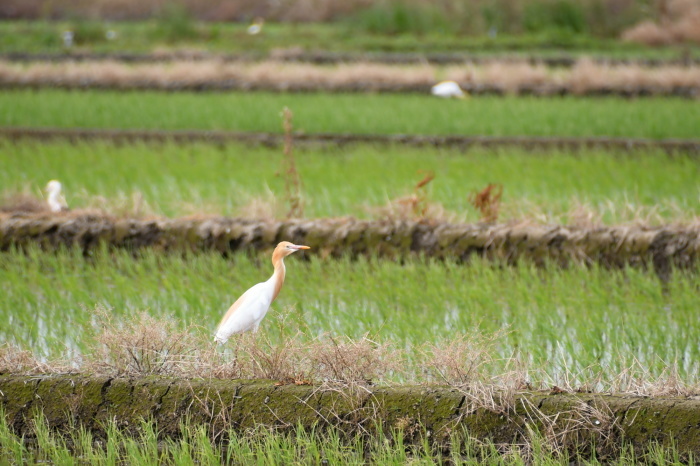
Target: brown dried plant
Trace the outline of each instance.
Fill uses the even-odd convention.
[[[289,203],[289,210],[287,213],[287,218],[303,218],[304,214],[304,204],[301,192],[302,185],[299,173],[297,169],[293,151],[293,113],[289,108],[285,107],[282,112],[283,118],[284,140],[284,149],[283,168],[281,174],[284,180],[286,201]]]
[[[309,380],[310,376],[307,362],[308,352],[301,333],[279,338],[274,340],[265,331],[257,334],[250,333],[239,335],[234,345],[233,353],[240,372],[246,378],[275,380],[282,384],[293,383],[303,383]]]
[[[474,191],[469,195],[468,200],[473,207],[480,212],[481,220],[487,222],[495,222],[498,218],[500,210],[503,187],[499,184],[494,184],[490,183],[486,187],[479,191]]]
[[[13,214],[20,213],[45,213],[50,211],[47,203],[26,192],[14,193],[5,192],[0,200],[0,212]]]
[[[580,451],[582,447],[593,447],[599,455],[614,448],[620,437],[621,426],[618,419],[610,407],[605,401],[596,399],[589,402],[580,401],[573,403],[571,409],[553,414],[547,415],[527,397],[521,397],[520,404],[527,420],[522,434],[525,442],[525,452],[532,452],[534,445],[538,444],[554,456],[561,457],[567,452]]]
[[[622,32],[622,40],[645,44],[651,46],[660,46],[678,43],[700,43],[700,3],[695,0],[661,0],[656,2],[658,22],[646,20]]]
[[[18,346],[10,343],[6,343],[0,346],[0,374],[36,374],[52,372],[57,372],[57,368],[50,364],[39,361],[33,353]]]
[[[330,335],[323,335],[315,340],[309,347],[309,358],[314,376],[319,380],[332,385],[369,385],[384,378],[387,373],[400,369],[400,353],[391,348],[389,344],[376,342],[364,335],[360,340],[354,340],[348,337],[334,337]]]
[[[148,375],[154,374],[167,375],[184,375],[193,373],[193,362],[198,359],[198,350],[201,346],[201,340],[192,333],[194,326],[180,330],[173,319],[157,319],[144,311],[119,323],[113,322],[108,310],[98,307],[95,311],[99,324],[92,346],[84,357],[83,366],[88,372],[117,376]]]
[[[420,363],[428,380],[440,384],[445,384],[459,389],[465,396],[467,410],[479,408],[484,408],[494,412],[505,414],[511,412],[515,401],[516,391],[530,388],[526,366],[516,357],[510,358],[503,373],[497,374],[493,373],[493,367],[498,360],[495,356],[496,345],[508,332],[500,331],[493,334],[475,333],[471,335],[460,335],[451,339],[446,339],[434,344],[430,343],[423,346],[420,350],[422,359]]]
[[[446,222],[453,221],[456,216],[448,211],[439,203],[430,200],[426,187],[435,177],[434,172],[425,170],[419,170],[418,173],[424,175],[413,187],[411,194],[392,199],[384,206],[372,208],[368,209],[373,215],[383,219],[396,220],[407,220],[429,222]]]

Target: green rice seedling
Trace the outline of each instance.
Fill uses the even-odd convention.
[[[373,341],[407,349],[448,340],[477,332],[494,333],[505,328],[509,331],[490,343],[489,358],[479,370],[480,378],[511,372],[514,354],[534,370],[546,362],[547,372],[532,371],[529,382],[576,388],[591,383],[596,390],[614,386],[645,394],[657,389],[642,382],[652,380],[682,393],[682,381],[692,381],[698,371],[697,322],[695,318],[697,285],[694,274],[675,274],[665,290],[651,271],[631,269],[612,271],[597,267],[561,269],[552,266],[542,270],[526,264],[507,268],[476,260],[463,264],[413,258],[401,264],[373,259],[322,259],[313,255],[308,261],[297,261],[288,273],[286,285],[262,327],[261,342],[269,341],[268,357],[284,350],[285,340],[305,348],[321,333],[336,339],[338,352],[359,350],[344,338],[360,341],[368,333]],[[209,340],[222,314],[240,292],[268,276],[267,253],[224,259],[218,254],[168,255],[143,250],[136,259],[126,251],[96,251],[88,262],[76,250],[47,254],[32,248],[24,252],[10,252],[0,255],[0,280],[8,286],[0,298],[0,339],[30,350],[40,358],[49,359],[79,354],[89,349],[98,325],[94,310],[96,304],[109,309],[113,320],[125,322],[145,309],[153,318],[169,318],[175,325],[173,332],[180,335],[192,322],[202,327],[195,336]],[[410,351],[404,373],[376,375],[389,380],[422,380],[419,358]],[[375,353],[360,350],[358,362]],[[270,368],[283,368],[286,362],[270,362]]]
[[[296,130],[309,133],[392,134],[514,136],[607,136],[659,139],[668,138],[696,138],[700,119],[700,110],[694,101],[677,98],[656,98],[633,100],[618,98],[582,98],[482,97],[461,101],[445,101],[428,95],[346,94],[293,94],[260,92],[252,93],[190,93],[46,90],[17,90],[0,93],[0,125],[13,126],[80,128],[185,129],[251,131],[281,133],[278,114],[285,106],[294,111]]]
[[[0,405],[0,462],[7,463],[21,464],[24,459],[29,457],[29,454],[25,445],[22,439],[15,436],[7,422],[4,409],[2,405]]]
[[[181,465],[204,464],[367,464],[434,464],[451,460],[456,464],[495,464],[512,465],[533,464],[566,465],[575,460],[583,464],[597,465],[602,463],[595,457],[571,457],[566,450],[553,451],[543,435],[533,430],[528,442],[521,445],[496,445],[492,442],[473,440],[466,431],[455,432],[446,447],[449,451],[447,456],[444,448],[433,448],[427,435],[422,435],[423,441],[413,444],[401,429],[384,432],[380,429],[372,436],[344,436],[335,429],[319,430],[297,426],[283,431],[262,428],[247,432],[228,431],[226,442],[213,441],[203,426],[182,425],[181,436],[177,439],[168,438],[158,443],[156,436],[157,427],[147,421],[140,424],[135,435],[122,430],[112,421],[107,422],[107,437],[104,442],[95,443],[87,430],[81,428],[67,437],[59,432],[49,429],[40,413],[35,416],[34,429],[29,433],[38,440],[28,446],[10,430],[4,415],[0,410],[0,459],[4,462],[14,462],[18,464],[48,461],[55,464],[166,464]],[[693,457],[682,458],[676,446],[664,447],[652,443],[639,449],[649,451],[642,459],[657,464],[685,464],[693,462]],[[640,459],[641,451],[623,442],[616,450],[616,454],[606,457],[605,464],[631,464]]]
[[[455,149],[388,147],[358,145],[341,149],[295,148],[295,166],[303,184],[306,217],[332,217],[350,215],[362,218],[386,216],[382,210],[389,200],[411,196],[428,201],[420,204],[420,212],[428,204],[442,207],[438,217],[460,221],[479,221],[480,215],[470,204],[470,194],[491,182],[503,185],[499,214],[500,221],[533,221],[541,223],[598,223],[691,221],[700,214],[699,164],[690,157],[670,157],[659,151],[629,154],[613,151],[594,150],[573,154],[561,151],[538,154],[516,149],[487,150],[473,149],[466,153]],[[41,190],[50,179],[59,179],[63,184],[66,198],[71,209],[98,208],[114,215],[143,217],[153,213],[171,217],[195,214],[242,215],[283,216],[282,200],[286,197],[284,180],[275,174],[284,168],[282,150],[233,144],[222,147],[200,143],[188,145],[139,143],[119,145],[104,142],[72,144],[58,141],[45,144],[2,141],[0,145],[0,185],[10,199],[12,193],[22,192],[42,201]],[[436,177],[417,194],[410,188],[428,171]],[[257,198],[257,207],[250,203]]]

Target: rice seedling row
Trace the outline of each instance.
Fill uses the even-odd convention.
[[[295,130],[307,133],[462,135],[506,136],[637,137],[653,139],[676,138],[696,138],[700,120],[700,108],[694,102],[681,99],[659,98],[638,100],[569,98],[483,97],[460,101],[446,101],[427,95],[370,95],[235,93],[181,93],[90,91],[75,92],[55,90],[0,92],[0,126],[162,129],[202,129],[281,133],[280,112],[285,106],[293,110]]]
[[[456,335],[509,330],[495,342],[493,371],[501,370],[515,352],[535,366],[547,362],[546,380],[555,381],[566,374],[584,384],[602,366],[604,381],[617,377],[635,358],[656,375],[676,363],[681,378],[692,381],[698,370],[696,306],[698,287],[695,274],[678,274],[664,287],[652,273],[630,269],[613,272],[596,267],[542,270],[526,265],[502,269],[477,260],[466,264],[413,259],[402,264],[368,259],[328,260],[312,256],[290,259],[285,287],[262,328],[274,343],[303,331],[302,339],[326,333],[358,339],[367,333],[374,339],[409,349]],[[24,252],[10,252],[0,255],[0,276],[6,290],[0,297],[0,339],[32,350],[37,356],[54,357],[88,349],[96,332],[95,306],[105,307],[117,323],[144,310],[154,317],[172,316],[177,326],[200,325],[199,334],[209,341],[220,316],[242,291],[271,275],[268,254],[238,255],[227,260],[218,254],[164,254],[145,250],[136,257],[125,251],[95,251],[87,261],[78,250],[47,254],[32,248]]]
[[[351,215],[361,218],[414,217],[429,215],[438,220],[475,221],[482,217],[469,198],[490,183],[502,185],[499,221],[526,219],[540,223],[607,224],[634,221],[655,224],[673,221],[690,222],[698,215],[700,166],[695,159],[652,151],[631,154],[615,151],[594,150],[571,153],[557,151],[534,153],[517,149],[490,150],[475,148],[466,153],[453,149],[355,145],[339,148],[296,148],[296,168],[301,179],[305,218]],[[288,210],[282,166],[283,156],[280,149],[231,143],[221,146],[206,144],[114,144],[102,141],[73,144],[61,140],[48,143],[1,141],[0,146],[0,183],[8,203],[10,195],[21,192],[41,200],[40,189],[51,179],[59,179],[64,185],[65,195],[71,209],[100,208],[117,215],[162,215],[170,217],[199,214],[271,218],[283,218]],[[414,186],[430,172],[436,177],[418,191]],[[430,212],[416,212],[404,203],[412,199]]]

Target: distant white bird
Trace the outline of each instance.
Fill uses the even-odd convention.
[[[431,88],[431,94],[439,97],[446,98],[454,98],[463,99],[467,97],[467,94],[460,88],[459,84],[453,81],[443,81],[438,83]]]
[[[256,17],[253,22],[247,29],[247,33],[250,35],[256,35],[263,31],[262,30],[264,23],[264,18],[260,17]]]
[[[106,39],[111,41],[116,39],[117,37],[117,32],[111,29],[106,31],[105,36]]]
[[[50,180],[45,189],[46,193],[48,194],[47,203],[52,213],[53,212],[60,212],[68,209],[68,207],[64,197],[62,194],[62,186],[60,182],[56,180]]]
[[[62,36],[64,47],[69,48],[73,47],[74,39],[74,35],[73,31],[69,30],[67,30],[62,32]]]
[[[268,311],[271,304],[278,295],[284,282],[285,272],[284,258],[298,250],[311,249],[307,246],[297,245],[284,241],[278,244],[272,255],[272,261],[274,268],[274,273],[267,281],[256,284],[245,292],[227,311],[217,329],[215,336],[215,341],[221,344],[225,343],[234,334],[250,331],[257,332],[260,323]]]

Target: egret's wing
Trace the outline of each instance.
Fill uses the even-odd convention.
[[[255,285],[248,290],[228,309],[217,329],[215,339],[222,343],[226,342],[233,334],[243,332],[252,329],[257,321],[262,318],[268,309],[272,301],[271,294],[266,282]]]

